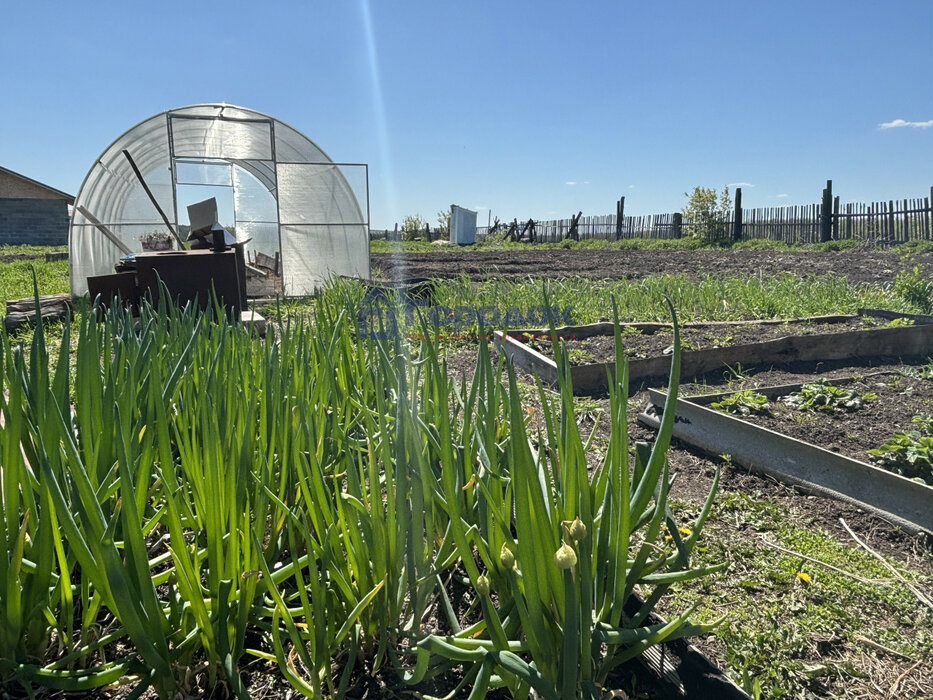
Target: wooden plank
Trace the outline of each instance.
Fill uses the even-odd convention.
[[[6,301],[6,313],[4,324],[7,332],[13,332],[24,326],[34,324],[39,316],[46,320],[62,320],[68,317],[73,310],[71,294],[58,294],[39,297],[39,309],[37,315],[36,302],[35,298],[29,298]]]
[[[133,252],[114,233],[97,219],[82,205],[77,205],[76,210],[93,225],[125,255],[129,255]]]
[[[840,200],[839,196],[835,196],[833,202],[833,207],[832,230],[831,234],[833,239],[838,240],[838,217],[840,204]]]
[[[692,321],[680,323],[680,328],[711,327],[733,327],[753,325],[775,325],[801,323],[844,323],[866,315],[878,316],[883,318],[914,317],[909,314],[870,309],[859,309],[857,314],[831,314],[814,316],[783,318],[752,319],[723,321]],[[615,325],[611,322],[598,322],[590,324],[556,327],[554,332],[559,338],[584,339],[599,336],[612,336]],[[618,324],[622,330],[631,329],[649,334],[672,328],[673,324],[669,322],[627,322]],[[526,335],[535,336],[549,336],[551,332],[549,328],[526,328],[503,331],[504,334],[516,338]]]
[[[923,220],[924,238],[930,241],[933,236],[933,232],[931,232],[931,225],[930,199],[925,197],[923,201],[924,203]]]
[[[921,324],[928,324],[933,323],[933,316],[920,314],[914,314],[901,312],[897,312],[881,309],[874,309],[860,308],[856,311],[858,316],[863,316],[868,315],[880,318],[891,320],[903,318],[912,320],[916,323]]]
[[[888,234],[887,238],[890,240],[896,240],[898,239],[895,227],[895,222],[894,205],[893,200],[889,200],[887,211]]]
[[[759,365],[838,360],[877,356],[906,357],[928,357],[933,343],[933,324],[886,328],[802,336],[793,336],[757,343],[682,352],[682,377],[692,377],[737,364],[747,367]],[[571,367],[574,394],[600,394],[608,388],[608,378],[614,371],[614,363],[597,363]],[[522,368],[535,367],[542,378],[547,374],[556,382],[556,363],[501,332],[496,332],[510,342],[506,347],[508,357],[520,357]],[[670,356],[629,360],[629,379],[632,388],[649,379],[663,377],[670,369]]]
[[[503,352],[514,365],[538,376],[542,381],[552,385],[556,384],[558,380],[557,367],[556,363],[527,345],[518,342],[501,331],[494,331],[494,345],[496,350]]]
[[[39,297],[40,308],[44,309],[46,308],[61,307],[72,309],[72,298],[70,294],[61,294],[42,296]],[[6,301],[6,309],[7,313],[14,312],[34,312],[36,302],[34,297],[22,298],[24,299],[10,300]]]

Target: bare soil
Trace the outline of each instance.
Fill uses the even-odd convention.
[[[4,254],[0,255],[0,263],[8,263],[12,262],[45,259],[45,253],[39,254]]]
[[[684,274],[693,277],[747,275],[751,273],[772,276],[787,272],[803,277],[837,274],[855,282],[889,283],[894,281],[898,272],[918,264],[928,273],[933,272],[933,253],[918,254],[909,258],[895,251],[864,251],[828,252],[799,250],[787,251],[734,250],[544,250],[531,248],[524,250],[460,250],[423,253],[371,253],[371,265],[382,280],[398,280],[416,277],[429,278],[449,278],[465,275],[471,279],[540,277],[553,278],[576,276],[600,279],[640,279],[663,274]]]

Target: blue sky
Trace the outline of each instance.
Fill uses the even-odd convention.
[[[626,213],[642,214],[680,210],[687,189],[742,183],[745,207],[815,203],[828,177],[844,202],[925,196],[933,182],[933,4],[929,0],[733,2],[587,2],[334,0],[329,2],[50,3],[5,2],[0,37],[0,164],[74,194],[95,158],[126,128],[165,109],[201,102],[228,102],[271,114],[304,132],[338,162],[368,162],[373,228],[390,227],[407,214],[419,214],[434,224],[437,211],[454,203],[505,219],[550,218],[613,213],[617,197],[626,196]]]

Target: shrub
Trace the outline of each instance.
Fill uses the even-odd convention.
[[[727,222],[732,206],[731,198],[727,186],[718,196],[715,188],[707,188],[698,185],[691,193],[684,193],[689,199],[682,213],[685,221],[685,227],[692,236],[700,239],[709,244],[731,244],[731,234]]]
[[[428,223],[418,214],[406,216],[401,228],[402,239],[406,241],[411,241],[418,237],[422,236]]]

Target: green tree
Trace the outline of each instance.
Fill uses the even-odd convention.
[[[427,223],[419,214],[406,216],[401,227],[402,239],[407,241],[411,241],[423,234]]]
[[[684,222],[684,226],[691,235],[710,243],[722,243],[731,240],[727,224],[732,207],[732,203],[728,187],[724,187],[722,193],[717,193],[716,189],[697,186],[692,193],[687,193],[683,195],[688,198],[688,203],[682,211]]]
[[[438,211],[437,215],[438,227],[438,232],[441,237],[445,238],[449,236],[450,222],[450,209]]]

